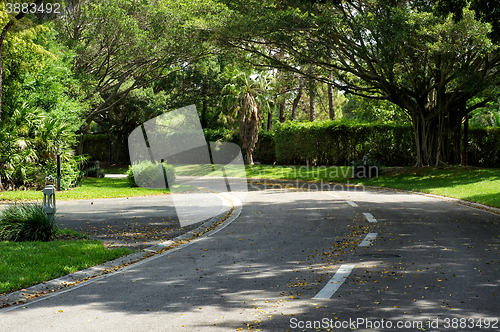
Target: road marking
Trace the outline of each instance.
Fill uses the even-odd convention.
[[[330,299],[331,297],[345,281],[347,279],[355,265],[356,264],[347,264],[340,266],[336,273],[323,289],[312,299]]]
[[[328,192],[327,194],[332,196],[336,198],[340,198],[340,196],[339,195],[334,193],[330,193]]]
[[[359,245],[360,246],[368,246],[373,242],[377,235],[377,233],[368,233],[364,239]]]
[[[347,201],[347,203],[353,207],[357,207],[359,206],[355,203],[351,201]]]
[[[373,216],[372,214],[368,213],[363,213],[369,222],[374,223],[378,222],[377,221]]]

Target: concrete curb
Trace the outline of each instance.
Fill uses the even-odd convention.
[[[110,275],[138,265],[165,255],[213,235],[228,225],[240,215],[242,208],[242,204],[239,199],[229,194],[216,194],[222,199],[223,204],[218,214],[202,223],[199,227],[184,234],[180,235],[173,239],[144,249],[135,253],[115,259],[111,261],[79,271],[20,290],[2,295],[0,295],[0,308],[23,304],[30,300],[41,297],[45,298],[49,295],[64,288],[71,288],[89,279],[98,280]],[[7,309],[0,309],[0,312],[8,311],[16,307],[11,307]]]

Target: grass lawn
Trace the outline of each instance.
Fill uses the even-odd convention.
[[[132,253],[126,248],[110,249],[105,249],[100,241],[85,239],[86,236],[69,230],[59,230],[59,239],[68,237],[72,240],[56,240],[48,242],[0,242],[0,293],[6,293],[24,288],[96,265]]]
[[[153,195],[170,193],[170,190],[166,189],[153,189],[139,188],[137,187],[131,188],[126,179],[98,178],[83,178],[81,186],[66,191],[56,192],[56,200],[73,200],[84,199],[107,198],[127,197]],[[30,191],[8,191],[0,192],[0,201],[4,200],[8,201],[21,200],[39,200],[43,199],[43,195],[42,191],[28,190]]]
[[[271,179],[314,181],[327,181],[343,183],[361,184],[432,193],[471,201],[493,206],[500,207],[500,169],[482,169],[455,167],[444,169],[437,169],[430,167],[425,167],[399,174],[382,176],[371,179],[351,179],[351,168],[344,166],[308,166],[248,165],[244,168],[238,168],[226,169],[226,176]],[[96,178],[84,178],[81,186],[68,191],[58,192],[56,196],[58,200],[89,199],[154,195],[170,193],[170,190],[135,188],[130,187],[126,179]],[[13,191],[11,192],[0,192],[0,201],[27,200],[42,200],[42,191]],[[177,176],[190,175],[205,175],[212,172],[212,167],[208,165],[187,165],[175,167]],[[122,166],[109,169],[105,169],[105,173],[124,174],[128,168]],[[222,171],[216,171],[214,175],[222,176]]]
[[[306,180],[317,181],[321,180],[334,182],[369,185],[385,187],[430,193],[456,198],[488,205],[500,208],[500,169],[484,169],[457,167],[452,167],[444,169],[439,169],[428,167],[414,169],[400,174],[379,176],[378,178],[366,179],[351,179],[352,172],[350,167],[284,166],[256,165],[246,167],[247,178]]]
[[[268,165],[245,165],[245,169],[238,167],[234,167],[226,168],[226,175],[230,177],[240,177],[270,179],[295,180],[295,179],[309,181],[334,181],[341,182],[349,180],[352,175],[350,167],[344,166],[290,166]],[[211,165],[185,165],[176,167],[176,175],[181,176],[192,176],[196,175],[200,176],[205,175],[211,172]],[[211,174],[215,176],[222,176],[222,171],[218,170]]]
[[[350,180],[354,183],[361,183],[365,185],[379,186],[393,188],[436,194],[484,204],[500,208],[500,169],[451,168],[445,169],[437,169],[430,167],[425,167],[405,172],[401,174],[384,176],[376,178],[359,180]]]
[[[246,166],[245,171],[236,168],[227,171],[227,176],[269,179],[315,181],[327,181],[344,183],[370,185],[430,193],[451,197],[484,204],[500,208],[500,169],[483,169],[459,167],[452,167],[441,169],[426,167],[410,170],[400,174],[385,175],[370,179],[351,179],[352,172],[350,167],[344,166],[339,167],[331,166],[290,166],[268,165]],[[203,175],[210,172],[210,166],[205,165],[189,165],[175,168],[179,175]],[[222,172],[215,172],[217,176],[222,176]]]

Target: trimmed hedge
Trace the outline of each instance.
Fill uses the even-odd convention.
[[[500,167],[500,128],[471,128],[468,133],[469,140],[468,157],[468,161],[469,165],[485,167]]]
[[[128,135],[124,135],[102,133],[98,134],[84,134],[83,155],[89,155],[91,160],[98,160],[102,162],[117,163],[115,164],[125,163],[129,163],[130,161],[128,146]]]
[[[383,165],[408,165],[415,161],[413,134],[409,126],[394,124],[380,124],[376,123],[362,124],[343,121],[325,121],[323,122],[288,122],[275,126],[274,138],[277,164],[300,164],[313,163],[321,165],[351,165],[352,161],[361,159],[365,155],[369,155],[371,159],[376,160]]]
[[[350,165],[354,161],[361,160],[365,155],[385,166],[412,166],[416,161],[413,131],[411,125],[370,123],[364,124],[353,122],[338,120],[337,121],[309,122],[296,122],[276,123],[274,132],[260,131],[254,154],[254,160],[263,164],[298,164],[315,163],[319,165]],[[500,128],[470,128],[469,135],[468,164],[472,166],[485,167],[500,167]],[[206,142],[231,142],[241,146],[239,132],[235,130],[220,129],[214,130],[204,129]],[[93,159],[99,159],[107,148],[102,136],[96,135],[92,139],[95,145],[100,145],[101,151],[96,151],[96,156],[87,150]],[[129,152],[126,145],[113,150],[127,149],[123,156]],[[90,149],[91,142],[86,139],[86,146]]]

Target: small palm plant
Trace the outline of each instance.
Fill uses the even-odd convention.
[[[45,212],[42,205],[38,203],[23,203],[19,204],[10,204],[0,215],[0,241],[13,241],[17,242],[28,241],[49,241],[56,231],[56,227],[54,221],[51,221]]]

